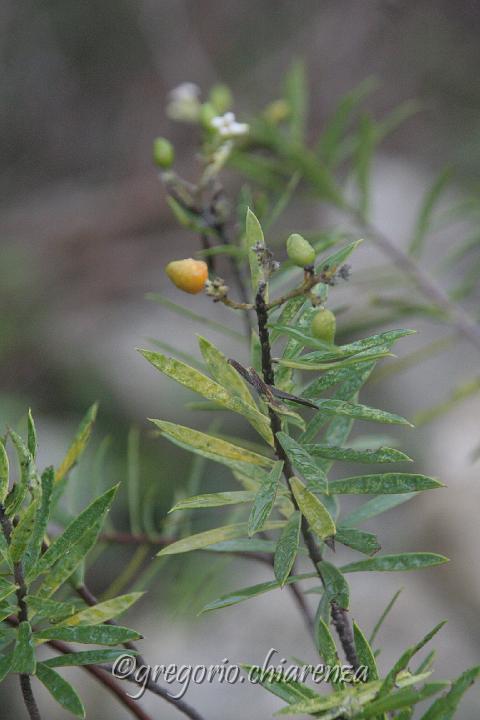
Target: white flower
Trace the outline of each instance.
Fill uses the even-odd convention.
[[[234,113],[228,112],[221,116],[214,117],[211,121],[211,124],[218,132],[222,137],[237,137],[245,135],[249,132],[249,125],[245,123],[240,123],[236,121]]]
[[[195,122],[198,120],[201,106],[199,98],[201,90],[196,84],[189,82],[185,82],[170,91],[168,98],[169,101],[166,110],[167,116],[174,120],[189,122]]]

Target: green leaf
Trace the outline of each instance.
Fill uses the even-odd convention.
[[[329,370],[333,367],[340,368],[354,367],[376,360],[393,356],[385,349],[380,347],[371,349],[356,353],[350,357],[344,359],[339,356],[336,360],[332,359],[327,361],[317,361],[315,357],[317,353],[311,353],[292,360],[283,358],[275,360],[282,367],[307,371],[320,371]]]
[[[99,404],[95,403],[89,409],[81,422],[77,432],[72,443],[68,449],[65,457],[58,468],[55,475],[55,482],[57,483],[65,477],[70,470],[77,464],[88,443],[96,417]]]
[[[298,478],[294,477],[289,480],[292,491],[299,508],[302,514],[306,519],[309,525],[309,529],[321,540],[331,537],[335,535],[336,529],[334,521],[328,511],[320,500],[311,492],[304,485]]]
[[[7,495],[9,486],[9,463],[8,458],[5,447],[2,441],[0,439],[0,503],[3,503]]]
[[[419,257],[423,249],[425,239],[429,231],[433,212],[443,192],[450,182],[452,175],[452,169],[448,167],[441,172],[425,195],[416,221],[412,238],[409,247],[409,253],[415,257]]]
[[[406,669],[412,657],[420,651],[438,632],[445,624],[446,620],[439,623],[416,644],[406,650],[385,677],[379,692],[379,697],[387,696],[391,691],[395,684],[400,673]]]
[[[339,569],[335,566],[324,560],[317,564],[322,577],[326,595],[330,602],[336,602],[343,610],[348,610],[349,604],[349,588],[346,580],[343,575],[343,568]]]
[[[31,614],[31,619],[45,618],[51,623],[59,622],[67,617],[75,614],[78,610],[77,606],[71,603],[56,601],[30,594],[25,597]]]
[[[243,522],[216,528],[195,534],[172,543],[168,545],[158,552],[157,556],[161,556],[182,553],[205,548],[211,545],[240,537],[247,534],[248,527],[247,523]],[[278,529],[285,525],[285,521],[269,521],[264,527],[265,530],[270,529]]]
[[[13,563],[17,563],[22,557],[28,542],[31,536],[37,509],[37,501],[32,501],[30,505],[24,509],[17,525],[13,529],[11,536],[10,549],[10,556]]]
[[[412,461],[411,458],[404,453],[396,449],[387,447],[382,447],[375,449],[367,449],[363,450],[317,444],[305,444],[303,447],[311,456],[324,458],[339,461],[343,461],[357,463],[386,463]]]
[[[401,571],[421,569],[427,567],[439,565],[448,562],[448,558],[436,553],[426,552],[407,552],[407,553],[378,556],[374,558],[361,560],[341,567],[343,573],[366,571],[375,571],[384,572]]]
[[[118,485],[111,488],[96,499],[71,522],[60,536],[55,539],[46,551],[41,557],[29,576],[29,582],[42,573],[46,572],[56,561],[69,553],[71,549],[94,524],[104,517],[110,506],[113,500],[118,487]]]
[[[349,257],[362,241],[364,240],[360,239],[350,243],[339,250],[328,256],[324,259],[320,259],[319,266],[323,272],[329,271],[333,273],[342,265],[346,262]]]
[[[213,378],[231,394],[236,395],[247,404],[258,410],[246,383],[235,369],[229,364],[227,359],[223,353],[212,343],[203,337],[198,335],[199,348]]]
[[[39,662],[37,668],[37,677],[47,689],[55,700],[64,708],[77,717],[85,718],[85,710],[81,701],[75,689],[54,670],[43,662]]]
[[[17,585],[10,582],[1,577],[0,578],[0,601],[1,601],[7,598],[16,591]]]
[[[198,314],[182,306],[159,294],[153,293],[147,293],[146,298],[159,304],[180,316],[193,321],[197,324],[201,324],[227,336],[234,338],[243,342],[245,338],[242,334],[225,325],[210,319],[204,315]]]
[[[197,370],[180,361],[173,358],[169,358],[161,353],[144,350],[138,351],[159,371],[182,385],[225,408],[243,415],[271,446],[273,441],[269,418],[261,413],[257,408],[246,403],[238,397],[233,396],[219,384]]]
[[[9,654],[0,657],[0,684],[10,672],[13,659],[13,653],[7,653]]]
[[[316,693],[307,686],[299,682],[282,677],[280,673],[276,672],[275,668],[268,668],[264,671],[262,667],[245,664],[240,666],[254,677],[262,687],[286,702],[293,702],[304,699],[316,697]]]
[[[29,408],[27,416],[27,447],[34,460],[36,456],[37,446],[37,435],[34,421],[31,410]]]
[[[244,470],[248,464],[271,469],[274,461],[267,457],[220,439],[193,429],[170,422],[152,419],[151,420],[164,436],[179,446],[207,458],[234,468]]]
[[[203,607],[200,614],[233,605],[252,598],[269,591],[280,588],[280,584],[276,581],[269,581],[229,593],[209,603]],[[286,585],[295,583],[307,579],[311,579],[318,576],[316,573],[307,573],[288,577],[285,583]]]
[[[41,479],[41,495],[40,506],[36,515],[34,528],[23,560],[25,576],[29,575],[33,567],[37,562],[41,552],[42,544],[48,523],[55,475],[53,467],[49,467],[43,473]]]
[[[356,719],[361,720],[377,716],[382,713],[397,710],[414,705],[439,692],[447,686],[447,683],[441,682],[437,682],[424,685],[421,689],[407,687],[399,690],[386,697],[372,701],[363,711],[356,715]]]
[[[480,675],[480,666],[476,666],[462,673],[452,684],[448,692],[444,695],[436,700],[422,717],[421,720],[451,720],[454,716],[456,710],[464,694]]]
[[[259,263],[257,254],[253,248],[256,246],[265,246],[265,242],[263,232],[260,224],[255,214],[248,207],[246,217],[246,245],[248,252],[248,256],[250,267],[252,290],[255,295],[260,283],[263,279],[263,273]]]
[[[314,629],[314,637],[316,646],[319,653],[323,660],[324,665],[334,667],[340,664],[339,658],[334,640],[328,626],[323,619],[320,612],[317,612]]]
[[[277,461],[270,472],[264,479],[258,492],[255,497],[248,522],[248,533],[249,537],[260,531],[264,526],[274,506],[277,492],[284,465],[283,461]]]
[[[318,695],[314,698],[308,700],[304,700],[288,706],[276,713],[276,715],[303,714],[312,714],[323,713],[318,716],[327,720],[333,720],[345,716],[345,706],[359,709],[371,701],[375,696],[378,691],[379,682],[373,682],[362,684],[343,690],[332,693],[327,696]],[[355,720],[359,716],[355,713]]]
[[[23,674],[34,674],[36,669],[35,648],[32,636],[32,629],[29,622],[23,621],[18,624],[17,637],[12,660],[11,671]]]
[[[68,642],[107,645],[114,645],[143,638],[140,634],[131,629],[117,625],[82,625],[77,627],[54,626],[37,631],[33,634],[36,640],[60,640]]]
[[[415,492],[442,487],[445,487],[442,483],[428,476],[406,473],[386,473],[380,474],[365,475],[330,481],[329,488],[331,494],[397,494]]]
[[[18,460],[20,467],[20,478],[13,486],[10,492],[6,498],[5,505],[6,511],[9,516],[13,516],[23,502],[29,486],[34,476],[35,470],[33,458],[31,454],[20,435],[11,429],[9,429],[9,434],[15,447]]]
[[[400,594],[403,591],[400,589],[395,593],[391,599],[382,613],[379,619],[375,625],[369,638],[369,643],[372,645],[383,623],[393,607]]]
[[[403,494],[393,495],[375,497],[363,504],[358,508],[354,510],[342,519],[342,527],[346,526],[351,527],[362,523],[369,519],[378,515],[410,500],[415,497],[418,493],[407,493]]]
[[[302,144],[304,139],[308,101],[307,82],[305,68],[303,63],[299,61],[295,61],[292,65],[287,74],[285,82],[285,93],[290,111],[290,135],[292,143],[297,144]]]
[[[381,547],[375,535],[371,533],[363,531],[353,528],[337,527],[337,532],[335,538],[335,540],[351,548],[368,555],[372,555],[379,551]]]
[[[328,494],[328,481],[326,475],[309,454],[308,450],[284,432],[278,432],[276,436],[290,460],[307,482],[315,487],[315,491]]]
[[[119,649],[106,649],[82,651],[63,654],[50,658],[42,662],[42,664],[51,667],[61,667],[76,666],[113,663],[119,657],[125,656],[125,648]],[[135,651],[129,650],[129,654],[135,655]]]
[[[102,518],[88,529],[79,540],[70,547],[68,553],[64,555],[49,569],[48,573],[43,579],[40,587],[37,592],[38,596],[42,598],[48,598],[69,578],[95,544],[102,525]],[[36,570],[34,565],[32,572]]]
[[[280,337],[281,333],[277,328],[289,327],[288,323],[294,319],[305,303],[305,297],[301,295],[288,300],[283,306],[280,315],[279,315],[276,323],[270,325],[270,339],[272,344]]]
[[[368,679],[371,681],[378,680],[379,677],[378,670],[373,652],[365,636],[354,620],[353,625],[354,638],[357,655],[360,665],[365,665],[368,669]]]
[[[275,577],[280,587],[284,586],[291,571],[298,552],[300,535],[301,521],[301,512],[295,511],[290,517],[282,531],[276,546],[274,558],[274,571]]]
[[[180,510],[184,510],[202,508],[219,507],[234,504],[253,502],[256,493],[249,491],[230,491],[228,492],[210,493],[195,496],[178,501],[169,511],[169,513]]]
[[[329,398],[330,399],[319,400],[315,402],[319,410],[328,415],[339,415],[352,418],[387,424],[393,424],[406,425],[413,427],[411,423],[404,418],[395,414],[373,408],[367,406]]]
[[[91,625],[96,625],[105,622],[122,614],[143,596],[144,592],[135,592],[116,597],[87,608],[66,619],[60,623],[64,626]]]

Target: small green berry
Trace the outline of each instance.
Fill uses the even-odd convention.
[[[223,84],[216,84],[211,89],[209,95],[209,100],[215,111],[215,115],[222,115],[232,107],[233,101],[232,93],[227,85]]]
[[[156,165],[163,169],[169,169],[173,165],[174,159],[174,150],[173,145],[165,138],[159,137],[154,140],[153,147],[153,158]]]
[[[298,233],[294,233],[289,236],[286,244],[288,257],[291,259],[294,264],[302,268],[313,264],[315,260],[316,254],[314,249],[310,243]]]
[[[334,343],[336,328],[336,319],[334,314],[328,309],[320,309],[313,317],[311,327],[312,336],[327,343],[332,344]]]

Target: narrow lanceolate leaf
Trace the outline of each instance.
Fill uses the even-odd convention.
[[[262,583],[226,594],[204,606],[201,611],[201,614],[218,609],[219,609],[239,603],[280,587],[279,583],[275,581],[269,581]],[[317,573],[307,573],[288,577],[285,584],[292,584],[300,581],[317,577]]]
[[[37,435],[34,421],[31,410],[29,408],[27,416],[27,446],[29,451],[35,460],[37,448]]]
[[[392,609],[402,590],[403,589],[399,589],[393,596],[380,616],[373,629],[370,635],[369,640],[370,645],[372,645],[376,637],[386,618]],[[419,669],[418,672],[422,672]]]
[[[51,667],[63,667],[113,663],[118,657],[125,656],[125,648],[120,649],[111,649],[91,650],[75,652],[59,655],[48,659],[42,662],[42,664]],[[129,654],[135,655],[135,652],[129,650]]]
[[[361,560],[341,567],[343,573],[366,571],[384,571],[389,572],[421,569],[427,567],[439,565],[448,562],[448,558],[436,553],[424,552],[411,552],[407,553],[378,556],[374,558]]]
[[[356,715],[356,719],[361,720],[365,720],[368,718],[374,718],[383,713],[397,710],[414,705],[439,692],[447,687],[449,683],[441,682],[425,684],[421,689],[409,688],[411,687],[402,688],[388,696],[377,699],[373,701],[364,709],[360,713]]]
[[[285,584],[295,561],[299,545],[301,522],[301,513],[296,510],[290,517],[282,531],[275,550],[274,561],[274,571],[275,577],[282,588]]]
[[[98,406],[95,402],[88,410],[80,425],[72,443],[68,449],[65,457],[58,468],[55,475],[55,481],[59,482],[74,466],[78,462],[88,443],[97,414]]]
[[[35,522],[35,517],[37,510],[37,501],[32,501],[30,505],[24,509],[17,525],[15,526],[11,535],[10,552],[10,556],[13,563],[17,563],[21,558],[24,552],[30,537],[32,533],[32,529]]]
[[[330,602],[335,602],[343,609],[348,610],[349,604],[349,588],[347,582],[342,573],[342,571],[327,561],[321,561],[318,565],[323,581],[326,595]]]
[[[334,639],[327,625],[321,616],[321,612],[317,612],[315,620],[314,633],[315,644],[324,664],[330,667],[335,667],[339,665],[339,659]],[[333,684],[338,685],[338,683],[334,683]]]
[[[15,592],[18,586],[0,577],[0,601],[4,600]]]
[[[337,527],[337,532],[335,538],[336,541],[351,548],[367,555],[372,555],[379,551],[381,547],[375,535],[371,533],[359,530],[355,528],[341,527]]]
[[[113,598],[97,604],[79,612],[61,622],[62,626],[92,625],[96,625],[107,621],[117,617],[123,613],[142,597],[143,592],[135,592]]]
[[[115,645],[129,641],[141,639],[142,635],[131,629],[116,625],[103,625],[83,626],[74,627],[54,626],[35,632],[34,636],[36,640],[63,640],[69,642],[106,645]]]
[[[387,674],[382,683],[379,693],[379,697],[386,696],[390,693],[394,686],[400,673],[407,668],[410,661],[438,632],[445,625],[446,621],[443,621],[439,623],[430,631],[417,643],[405,651]]]
[[[144,350],[138,351],[158,370],[185,387],[225,408],[244,416],[269,444],[273,444],[273,438],[269,418],[252,405],[233,395],[221,385],[200,372],[179,360],[165,356],[161,353]]]
[[[176,554],[202,549],[214,544],[241,537],[247,534],[248,527],[247,523],[237,523],[220,527],[193,535],[172,543],[161,550],[157,556]],[[285,525],[285,521],[270,521],[264,526],[264,530],[281,528]]]
[[[421,720],[452,720],[456,710],[464,694],[480,676],[480,666],[476,666],[462,673],[452,684],[448,692],[444,695],[436,700],[423,716],[422,714]]]
[[[356,652],[360,665],[365,665],[368,669],[368,680],[373,681],[379,678],[378,670],[373,652],[365,636],[355,621],[353,623],[353,628]]]
[[[180,510],[184,510],[202,508],[219,507],[234,504],[253,502],[256,493],[249,491],[229,491],[227,492],[211,493],[199,495],[183,499],[177,502],[169,511],[169,513]]]
[[[52,696],[62,707],[77,717],[85,718],[85,710],[81,701],[75,689],[54,670],[47,664],[40,662],[37,667],[37,671],[36,675]]]
[[[273,461],[267,457],[199,431],[170,422],[152,419],[151,420],[164,436],[179,446],[207,458],[229,466],[243,468],[248,464],[265,468],[273,468]]]
[[[67,555],[75,543],[80,540],[85,533],[89,531],[94,524],[104,517],[112,502],[118,486],[114,486],[95,500],[74,520],[68,525],[62,535],[55,539],[32,570],[29,578],[29,582],[40,574],[45,572],[61,557]]]
[[[289,480],[295,499],[302,514],[306,519],[312,532],[316,534],[321,541],[336,534],[336,529],[334,521],[326,508],[320,500],[311,492],[306,487],[298,478],[294,477]]]
[[[304,699],[316,697],[317,695],[313,690],[306,685],[295,680],[288,679],[283,675],[275,671],[275,668],[267,668],[265,671],[262,667],[245,664],[241,664],[241,667],[253,677],[261,686],[273,694],[286,702],[291,703]]]
[[[363,405],[334,399],[316,400],[316,404],[319,410],[328,415],[339,415],[358,419],[387,424],[395,424],[412,426],[410,422],[404,418],[398,415]]]
[[[8,653],[8,654],[0,657],[0,684],[10,672],[13,658],[13,653]]]
[[[351,527],[362,523],[371,518],[376,516],[410,500],[415,497],[418,493],[404,493],[404,494],[381,496],[373,498],[360,506],[342,519],[342,526],[346,526]]]
[[[360,239],[350,243],[326,258],[319,261],[319,268],[323,271],[329,271],[334,272],[343,264],[344,264],[349,257],[362,241],[362,239]]]
[[[5,504],[7,515],[13,516],[21,505],[33,477],[35,473],[33,457],[24,442],[21,436],[10,428],[9,433],[15,448],[20,468],[20,477],[14,485],[6,498]]]
[[[246,403],[256,409],[256,404],[245,382],[239,374],[229,363],[225,355],[212,343],[202,336],[198,336],[199,347],[203,357],[213,378],[232,394],[237,396]]]
[[[6,497],[8,492],[9,482],[9,463],[7,454],[3,443],[0,439],[0,503],[3,503]]]
[[[442,487],[445,486],[433,478],[427,476],[407,473],[386,473],[382,474],[378,474],[358,476],[332,481],[329,484],[330,494],[379,494],[383,495],[390,494],[397,494],[415,492]]]
[[[32,630],[29,622],[23,621],[18,625],[17,638],[13,655],[11,670],[14,672],[26,674],[34,674],[36,669],[35,648],[32,636]]]
[[[309,371],[322,371],[329,370],[333,367],[341,369],[341,368],[356,367],[372,361],[388,357],[392,357],[392,355],[388,350],[380,348],[373,348],[373,349],[360,352],[348,358],[342,359],[323,361],[318,361],[312,356],[305,355],[293,360],[282,358],[274,360],[281,366],[294,369]]]
[[[77,612],[78,607],[72,603],[62,602],[40,597],[36,595],[27,595],[26,599],[29,610],[36,621],[40,618],[45,618],[51,623],[59,622],[69,616],[73,615]]]
[[[362,684],[326,695],[318,695],[314,698],[297,702],[286,707],[275,714],[280,715],[313,715],[317,714],[326,720],[333,720],[344,717],[345,713],[345,707],[351,707],[353,704],[359,711],[361,707],[369,704],[373,699],[378,691],[379,685],[379,681],[373,681],[368,683]],[[355,714],[355,720],[359,716]]]
[[[254,249],[255,246],[264,246],[265,244],[263,232],[260,224],[254,213],[248,207],[246,217],[246,244],[248,251],[252,288],[254,294],[257,292],[259,284],[263,278],[263,274],[258,261],[258,256]]]
[[[416,222],[409,248],[409,253],[419,258],[423,249],[424,242],[430,228],[432,215],[438,201],[451,179],[452,175],[451,168],[447,167],[442,171],[424,197]]]
[[[328,494],[328,481],[325,473],[320,469],[307,450],[296,441],[283,432],[278,432],[276,436],[290,460],[306,481],[314,487],[316,492],[320,492]]]
[[[248,522],[248,535],[250,537],[263,528],[273,508],[279,484],[283,469],[283,461],[278,461],[274,466],[268,475],[264,479],[258,492],[255,497],[253,505]]]
[[[396,449],[387,447],[380,447],[376,449],[366,449],[362,450],[353,448],[347,448],[317,444],[307,444],[302,447],[312,456],[324,458],[339,461],[343,461],[357,463],[386,463],[412,461],[410,457],[404,453]]]
[[[25,575],[29,575],[32,568],[35,564],[40,556],[43,540],[47,527],[49,516],[55,475],[53,467],[49,467],[43,473],[41,479],[41,495],[40,506],[36,515],[32,535],[23,559]]]

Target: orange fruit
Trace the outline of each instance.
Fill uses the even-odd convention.
[[[203,261],[189,258],[180,260],[173,261],[168,264],[165,269],[166,274],[176,287],[190,294],[196,294],[202,291],[208,278],[208,269],[207,264]]]

